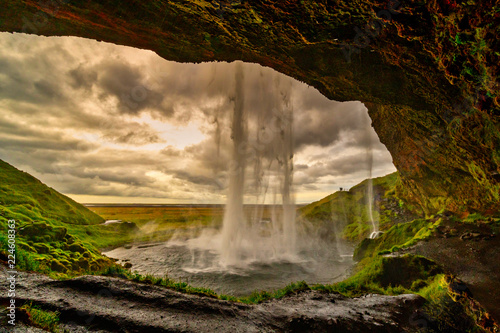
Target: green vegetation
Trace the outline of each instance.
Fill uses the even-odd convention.
[[[32,176],[15,168],[9,164],[0,160],[0,217],[4,222],[6,215],[14,219],[31,221],[36,220],[49,220],[63,222],[67,224],[82,225],[87,225],[98,224],[104,222],[102,218],[76,202],[69,198],[48,187]]]
[[[316,286],[315,289],[322,290],[329,292],[336,292],[349,297],[354,297],[369,293],[375,293],[391,295],[396,295],[406,293],[416,293],[424,287],[432,283],[436,276],[442,272],[437,264],[421,256],[407,255],[397,257],[386,257],[378,256],[370,260],[366,260],[358,265],[356,274],[343,281],[332,285],[322,286]]]
[[[372,226],[370,218],[367,197],[369,186],[369,180],[365,180],[348,191],[338,191],[318,201],[303,207],[299,210],[300,216],[299,220],[311,221],[315,228],[324,229],[324,233],[334,238],[338,232],[343,238],[352,241],[359,241],[365,238],[370,234]],[[382,177],[376,178],[372,180],[374,202],[372,212],[374,221],[378,221],[380,230],[387,230],[395,224],[413,219],[417,217],[412,207],[399,198],[398,189],[400,182],[398,172]],[[333,231],[334,225],[337,229]]]
[[[405,293],[416,293],[426,298],[426,313],[437,331],[447,327],[467,327],[474,331],[475,323],[486,318],[480,307],[453,289],[454,278],[446,276],[437,264],[423,257],[409,254],[402,255],[397,252],[432,236],[445,218],[443,214],[436,218],[405,220],[414,215],[407,209],[410,205],[398,197],[399,178],[396,173],[373,180],[376,213],[374,217],[380,220],[381,229],[385,229],[385,233],[377,239],[364,239],[356,249],[355,257],[359,262],[353,275],[344,281],[330,285],[307,285],[304,281],[291,284],[274,292],[258,291],[243,297],[216,294],[213,290],[193,287],[186,283],[173,280],[167,277],[162,278],[134,273],[118,265],[100,254],[97,247],[129,241],[159,232],[160,239],[168,237],[168,231],[174,229],[189,230],[196,226],[204,227],[221,219],[222,210],[208,208],[189,211],[170,209],[150,211],[150,207],[122,207],[118,210],[107,207],[93,207],[108,218],[133,220],[136,224],[96,224],[103,219],[45,186],[32,177],[2,162],[0,171],[4,175],[2,182],[1,228],[6,231],[8,219],[17,220],[17,247],[16,256],[18,269],[42,272],[56,278],[66,278],[81,274],[95,274],[120,277],[133,281],[167,288],[181,292],[249,304],[264,302],[307,290],[314,290],[354,297],[370,293],[397,295]],[[356,240],[366,235],[369,229],[367,205],[365,200],[368,182],[364,181],[350,190],[335,193],[318,202],[300,208],[301,218],[312,222],[313,227],[318,228],[336,224],[344,218],[343,238]],[[45,311],[28,303],[22,308],[28,315],[30,324],[53,332],[58,332],[58,313]],[[464,221],[470,223],[489,223],[495,226],[500,223],[497,219],[486,218],[480,214],[470,214]],[[0,259],[6,260],[7,238],[5,231],[0,236]],[[47,204],[48,213],[40,203],[51,201],[40,192],[55,198],[56,203]],[[15,192],[15,201],[9,202],[8,191]],[[137,225],[148,232],[138,233]],[[15,184],[31,184],[19,187]],[[87,215],[90,222],[84,222]],[[31,193],[31,187],[36,189]]]
[[[410,222],[395,225],[388,230],[377,239],[365,239],[359,244],[354,253],[354,258],[357,260],[361,260],[367,257],[371,257],[380,254],[386,254],[398,251],[416,244],[419,241],[429,238],[441,223],[443,219],[417,219]]]
[[[131,234],[120,234],[116,235],[112,238],[108,238],[106,234],[97,237],[99,244],[96,246],[103,248],[120,245],[132,242],[147,242],[164,241],[170,239],[174,233],[179,237],[184,233],[191,236],[203,228],[210,226],[217,226],[222,223],[223,211],[223,206],[203,207],[159,207],[137,206],[93,206],[88,208],[107,220],[119,220],[131,222],[138,228],[138,232]],[[111,224],[106,226],[107,229],[120,226],[120,224]],[[98,234],[98,229],[93,231]]]
[[[32,326],[37,327],[50,332],[55,333],[59,333],[59,312],[54,312],[42,310],[39,306],[34,305],[31,303],[27,303],[20,308],[21,311],[26,313],[28,317],[27,322]]]
[[[99,270],[114,263],[99,252],[98,247],[105,238],[109,239],[119,233],[124,235],[128,231],[117,231],[115,227],[100,225],[104,219],[67,197],[48,187],[35,178],[24,172],[18,170],[4,161],[0,161],[0,254],[2,258],[7,258],[7,225],[9,220],[16,220],[16,266],[20,269],[31,270],[45,273],[57,278],[62,278]]]
[[[220,295],[208,288],[193,287],[186,283],[173,280],[166,276],[162,278],[147,274],[148,275],[142,275],[137,273],[133,273],[120,266],[116,265],[107,268],[99,272],[95,272],[94,274],[118,277],[137,282],[146,284],[159,286],[180,292],[202,296],[217,298],[223,300],[235,301],[247,304],[255,304],[272,299],[277,299],[290,294],[311,289],[304,281],[290,284],[285,287],[274,292],[262,291],[256,291],[250,295],[241,297],[237,297],[229,295]]]

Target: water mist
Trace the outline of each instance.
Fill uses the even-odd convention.
[[[216,250],[220,253],[219,267],[242,266],[255,262],[291,261],[297,258],[295,208],[292,185],[293,179],[293,109],[291,103],[291,80],[281,81],[276,77],[271,83],[261,76],[261,100],[264,107],[260,110],[246,110],[244,82],[245,78],[244,66],[240,63],[235,63],[234,97],[232,95],[233,108],[231,118],[231,159],[228,165],[227,180],[227,200],[220,234],[211,236],[215,239],[220,239]],[[268,216],[264,216],[263,203],[270,204]],[[255,206],[251,210],[244,205],[249,198]]]

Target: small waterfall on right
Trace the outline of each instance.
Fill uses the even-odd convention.
[[[371,177],[371,171],[370,173],[370,178],[368,179],[367,190],[366,189],[367,207],[368,215],[372,226],[372,230],[370,234],[369,238],[372,239],[376,238],[379,232],[378,227],[378,221],[375,221],[373,212],[374,206],[373,182],[373,180]]]
[[[375,220],[373,212],[374,210],[374,206],[375,202],[374,201],[373,178],[373,153],[372,142],[369,137],[369,145],[366,150],[367,165],[368,173],[368,178],[366,190],[366,200],[368,217],[371,224],[371,232],[369,236],[370,239],[373,239],[377,237],[379,233],[379,222]],[[369,133],[366,134],[369,136]]]

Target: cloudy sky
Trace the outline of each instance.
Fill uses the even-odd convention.
[[[164,60],[152,52],[78,38],[62,37],[42,37],[0,32],[0,158],[33,175],[57,190],[83,203],[223,203],[226,197],[228,168],[232,159],[231,120],[237,97],[235,91],[235,63],[181,64]],[[296,202],[301,203],[315,201],[343,187],[350,187],[367,178],[371,169],[375,177],[395,171],[390,155],[373,130],[365,107],[359,102],[340,103],[328,100],[313,88],[266,68],[253,64],[242,64],[243,95],[248,141],[244,152],[251,158],[259,148],[255,143],[261,130],[272,127],[273,115],[288,110],[293,113],[294,186]],[[279,130],[271,133],[279,137]]]

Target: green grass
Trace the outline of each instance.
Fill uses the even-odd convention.
[[[106,239],[111,239],[118,234],[125,235],[127,231],[118,231],[103,225],[98,225],[105,220],[81,205],[45,185],[30,175],[15,168],[4,161],[0,161],[0,253],[3,257],[7,257],[7,225],[9,220],[16,220],[16,265],[18,269],[30,270],[48,274],[55,278],[64,278],[99,270],[113,263],[110,259],[103,256],[98,249],[99,241]]]
[[[42,183],[37,179],[28,174],[17,169],[5,162],[0,160],[0,206],[17,215],[31,221],[47,219],[64,222],[68,224],[80,224],[85,225],[103,223],[103,219],[86,208]]]
[[[272,292],[264,291],[256,291],[247,296],[239,297],[228,295],[221,295],[210,289],[190,286],[188,283],[172,280],[168,276],[162,277],[157,277],[149,274],[143,275],[129,271],[121,266],[116,265],[107,268],[99,272],[93,274],[117,277],[141,283],[158,286],[185,293],[209,297],[248,304],[257,304],[272,299],[278,299],[290,294],[311,289],[304,281],[290,284],[281,289]]]
[[[27,303],[20,308],[20,310],[25,311],[28,316],[29,323],[33,326],[40,328],[49,332],[58,333],[60,332],[59,327],[59,312],[54,312],[42,310],[40,307],[31,303]]]
[[[369,208],[367,200],[367,195],[369,187],[369,181],[368,179],[351,188],[349,191],[338,191],[316,202],[310,204],[299,209],[300,216],[299,220],[311,222],[315,227],[327,229],[334,224],[341,227],[341,230],[331,230],[330,235],[336,237],[335,233],[341,233],[342,238],[355,242],[360,241],[368,236],[372,230],[372,225],[369,213]],[[414,211],[413,207],[398,197],[398,188],[400,181],[398,172],[381,177],[372,179],[372,183],[374,196],[374,203],[372,208],[372,212],[374,221],[378,222],[380,230],[387,230],[399,221],[404,221],[407,219],[413,219],[418,216]]]
[[[428,239],[433,233],[437,226],[441,225],[442,219],[417,219],[409,222],[395,225],[388,230],[380,237],[376,239],[365,239],[359,243],[354,253],[354,258],[357,260],[361,260],[367,257],[374,256],[380,254],[387,254],[398,251],[416,244],[418,242]]]
[[[295,282],[275,291],[256,291],[249,295],[240,297],[236,297],[229,295],[220,295],[208,288],[193,287],[184,282],[179,282],[166,277],[161,278],[150,275],[143,275],[131,272],[120,266],[110,267],[95,274],[118,277],[141,283],[159,286],[181,292],[250,304],[255,304],[270,300],[279,298],[306,290],[316,290],[341,294],[347,297],[355,297],[369,293],[392,295],[415,292],[428,285],[435,275],[442,273],[435,263],[420,256],[407,255],[402,257],[386,258],[380,256],[375,259],[368,260],[359,265],[356,273],[351,277],[341,282],[329,285],[308,285],[305,281]]]
[[[329,292],[339,293],[348,297],[357,297],[369,293],[373,293],[389,295],[397,295],[405,293],[417,293],[424,287],[430,284],[436,275],[442,272],[438,265],[424,257],[411,255],[405,255],[400,257],[386,257],[378,256],[374,258],[369,258],[359,263],[356,269],[356,273],[352,276],[343,281],[330,285],[318,285],[313,287],[313,289]]]

